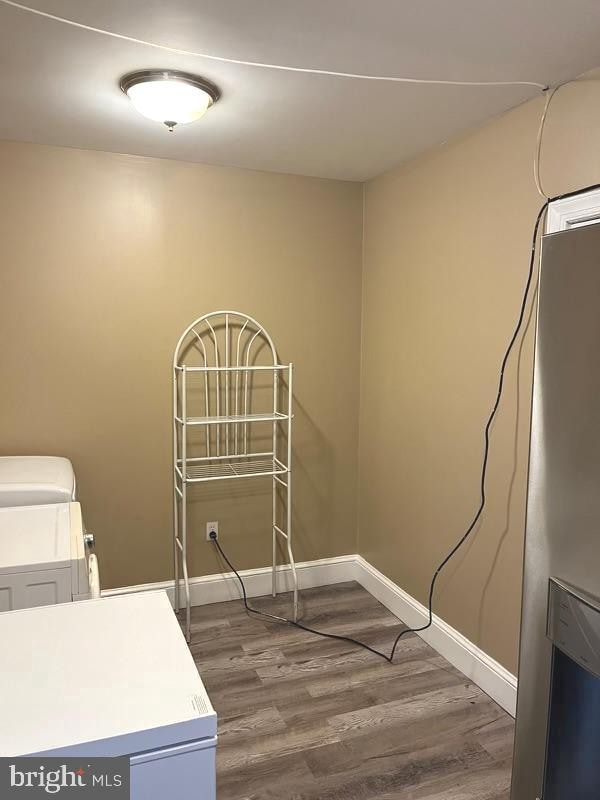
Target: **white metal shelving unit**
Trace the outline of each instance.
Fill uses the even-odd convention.
[[[198,318],[184,331],[176,347],[173,362],[173,433],[175,606],[179,612],[181,584],[183,579],[186,608],[186,638],[190,641],[190,595],[187,559],[188,533],[188,501],[192,487],[209,482],[264,477],[272,478],[272,594],[277,595],[277,538],[284,540],[291,571],[293,590],[293,619],[298,619],[298,583],[292,547],[292,430],[293,364],[279,364],[275,346],[268,332],[253,318],[235,311],[217,311]]]

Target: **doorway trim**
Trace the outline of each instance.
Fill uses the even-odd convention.
[[[546,233],[554,233],[591,224],[596,224],[600,222],[600,188],[570,197],[553,201],[549,205],[546,226]]]

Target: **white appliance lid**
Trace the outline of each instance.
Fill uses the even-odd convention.
[[[165,592],[147,592],[87,601],[0,613],[0,640],[4,644],[0,664],[0,706],[2,713],[0,732],[0,757],[42,753],[102,755],[126,754],[216,736],[216,716]]]
[[[75,497],[75,477],[71,463],[67,458],[47,456],[0,456],[0,505],[18,505],[51,502],[67,502]]]
[[[72,556],[71,531],[71,506],[77,508],[79,504],[62,503],[56,504],[12,507],[0,508],[0,574],[43,569],[67,567],[71,565]]]

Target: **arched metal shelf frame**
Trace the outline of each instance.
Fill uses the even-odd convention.
[[[191,637],[191,604],[188,565],[188,500],[193,487],[208,482],[271,477],[272,483],[272,595],[277,595],[277,539],[283,540],[289,563],[293,590],[293,620],[298,620],[298,581],[292,546],[292,462],[293,364],[279,364],[276,348],[270,334],[253,318],[238,311],[224,310],[203,315],[189,325],[179,339],[173,356],[173,527],[175,610],[180,611],[182,581],[186,612],[185,627],[188,643]],[[264,407],[264,385],[262,391],[263,408],[255,410],[256,378],[268,379],[268,407]],[[269,446],[263,445],[264,437],[252,437],[252,427],[270,425]],[[284,512],[279,509],[278,496],[283,498]],[[280,514],[286,521],[280,524]]]

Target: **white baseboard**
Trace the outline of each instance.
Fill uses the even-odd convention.
[[[477,685],[514,718],[516,709],[517,678],[492,658],[440,618],[434,615],[432,627],[421,633],[422,638]],[[358,554],[355,558],[355,578],[364,588],[384,605],[396,616],[411,627],[418,627],[426,623],[428,619],[427,608],[400,588]]]
[[[300,588],[310,588],[355,580],[407,625],[417,627],[424,624],[428,619],[427,608],[404,591],[359,555],[347,555],[338,557],[298,563],[296,566]],[[420,634],[422,638],[514,717],[516,708],[517,678],[501,665],[440,618],[434,615],[432,627]],[[232,572],[198,577],[190,578],[190,596],[192,605],[201,605],[241,598],[239,586]],[[268,595],[271,591],[271,567],[240,571],[249,597]],[[136,592],[165,590],[173,604],[174,600],[174,587],[173,580],[102,591],[102,596],[112,596]],[[279,566],[278,571],[278,591],[288,591],[291,587],[289,566]],[[181,603],[185,602],[182,592]]]
[[[354,580],[355,554],[306,562],[300,562],[296,564],[299,588],[303,589],[339,583]],[[238,581],[232,572],[189,578],[191,606],[202,605],[238,599],[242,597]],[[270,566],[239,571],[244,582],[248,597],[256,597],[270,594],[272,585],[272,569]],[[166,591],[172,604],[174,604],[174,582],[171,580],[101,591],[103,596],[112,596],[138,592],[162,590]],[[278,584],[278,591],[283,592],[291,590],[290,568],[286,565],[277,566]],[[180,604],[185,603],[183,587],[180,592]]]

